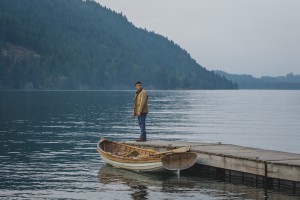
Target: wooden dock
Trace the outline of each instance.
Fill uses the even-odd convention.
[[[190,146],[190,151],[197,153],[197,164],[224,170],[224,176],[239,173],[240,173],[243,178],[245,174],[252,175],[252,179],[265,181],[269,185],[275,185],[280,187],[283,182],[298,191],[300,188],[300,154],[291,153],[253,148],[227,144],[203,143],[189,142],[175,141],[152,140],[145,142],[125,142],[129,144],[140,146],[144,148],[151,148],[164,150],[176,148],[184,146]]]

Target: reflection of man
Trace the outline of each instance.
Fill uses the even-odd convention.
[[[143,142],[147,140],[146,135],[146,129],[145,122],[148,111],[148,104],[147,106],[148,97],[147,93],[142,87],[142,83],[139,81],[138,80],[135,84],[136,93],[135,96],[133,113],[134,117],[136,116],[138,117],[138,121],[141,132],[140,138],[135,141],[142,142]]]
[[[130,186],[133,190],[134,191],[131,195],[134,200],[140,200],[149,199],[147,198],[148,194],[147,189],[148,189],[146,185],[141,185],[139,182],[138,184],[140,185],[134,185]]]

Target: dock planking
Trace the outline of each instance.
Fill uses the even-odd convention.
[[[228,144],[214,143],[208,143],[176,141],[155,140],[151,140],[143,143],[137,142],[125,142],[131,144],[140,146],[146,148],[152,148],[164,150],[186,146],[190,146],[190,151],[197,153],[197,163],[199,164],[223,169],[252,174],[265,177],[265,179],[286,180],[295,182],[295,185],[299,185],[300,179],[300,154],[254,148]]]

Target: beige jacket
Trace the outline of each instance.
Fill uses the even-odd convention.
[[[148,101],[148,97],[147,92],[143,89],[141,90],[136,92],[135,97],[134,103],[134,107],[133,112],[135,117],[139,111],[140,114],[141,113],[148,113],[148,107],[147,103]]]

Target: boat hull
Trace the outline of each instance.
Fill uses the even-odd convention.
[[[139,172],[160,172],[167,171],[167,169],[163,167],[162,163],[161,161],[157,162],[143,163],[134,163],[118,162],[108,159],[103,156],[100,157],[108,164],[113,166],[117,168],[119,168],[136,171]]]
[[[97,150],[100,156],[104,162],[118,168],[137,171],[138,172],[154,172],[167,171],[167,169],[163,167],[161,159],[162,155],[156,155],[156,152],[152,150],[147,150],[123,144],[112,142],[105,140],[100,140],[97,146]],[[131,156],[133,157],[127,156],[119,155],[117,154],[123,153],[127,154],[133,151],[137,151],[141,156]]]
[[[104,162],[109,164],[115,167],[129,170],[133,170],[139,172],[156,172],[172,170],[171,171],[186,169],[190,167],[195,164],[197,156],[195,153],[188,153],[186,148],[179,148],[175,150],[170,151],[160,152],[149,149],[145,149],[134,146],[127,145],[127,144],[110,141],[105,139],[101,139],[97,145],[97,150],[100,156]],[[183,150],[185,152],[179,152]]]

